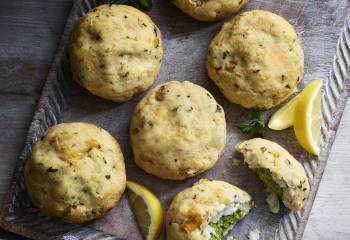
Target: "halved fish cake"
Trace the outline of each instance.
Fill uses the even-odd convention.
[[[271,141],[259,138],[255,138],[235,145],[235,150],[243,154],[244,156],[244,160],[252,170],[258,174],[260,178],[267,186],[271,190],[277,194],[284,204],[287,207],[293,211],[300,211],[304,206],[308,197],[310,188],[307,176],[303,167],[289,152],[279,145]]]
[[[201,179],[192,186],[178,193],[173,200],[167,212],[166,220],[167,240],[185,240],[189,239],[212,240],[218,240],[223,238],[234,226],[239,220],[243,219],[250,210],[253,204],[251,196],[246,192],[235,186],[223,181],[213,181],[206,179]]]

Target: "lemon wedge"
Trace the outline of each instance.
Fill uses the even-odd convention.
[[[297,102],[299,98],[299,95],[295,97],[273,114],[269,121],[268,126],[270,129],[277,130],[283,130],[293,126],[294,122],[294,118],[295,108]]]
[[[323,83],[321,79],[316,79],[306,86],[299,96],[295,106],[294,115],[294,131],[297,139],[299,143],[305,150],[314,155],[318,156],[320,151],[321,133],[322,114],[321,109],[321,91]]]
[[[158,198],[148,189],[146,187],[139,184],[131,181],[127,181],[127,192],[133,212],[142,234],[145,240],[155,240],[158,238],[161,231],[163,219],[163,212],[161,204]]]

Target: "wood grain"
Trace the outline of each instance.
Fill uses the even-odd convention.
[[[22,1],[0,1],[0,59],[0,111],[0,134],[4,137],[0,139],[1,162],[0,175],[0,198],[7,189],[7,184],[17,157],[23,145],[23,140],[36,103],[36,99],[40,94],[41,87],[45,78],[59,36],[71,1],[56,1],[52,0],[43,2],[38,0]],[[321,187],[304,239],[349,239],[350,230],[345,228],[350,225],[349,209],[349,194],[346,195],[346,190],[350,185],[350,181],[345,172],[350,166],[346,161],[350,156],[343,154],[350,142],[350,138],[345,134],[350,128],[350,110],[349,106],[343,122],[345,129],[342,124],[343,136],[339,133]],[[344,183],[336,195],[334,192],[334,186],[338,186]],[[0,233],[0,238],[8,238],[6,234]],[[344,205],[343,209],[338,207]],[[338,146],[339,150],[334,150]]]
[[[36,0],[12,0],[10,1],[0,1],[0,103],[0,157],[0,199],[2,199],[7,188],[18,156],[22,150],[25,136],[35,108],[43,84],[60,36],[62,32],[65,20],[73,0],[48,0],[44,1]],[[0,230],[0,239],[26,239],[21,237],[10,234]]]

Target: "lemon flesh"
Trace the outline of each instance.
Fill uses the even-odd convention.
[[[295,107],[298,99],[299,99],[299,96],[296,96],[285,105],[275,112],[270,119],[268,125],[269,128],[275,130],[283,130],[293,126],[294,122]]]
[[[305,88],[300,95],[295,107],[294,118],[294,131],[297,139],[300,145],[308,152],[314,155],[318,156],[320,151],[321,133],[322,116],[321,107],[321,98],[322,80],[316,79],[309,84]]]
[[[147,240],[155,240],[158,238],[161,231],[163,219],[163,212],[161,204],[158,198],[150,190],[143,186],[137,183],[131,181],[127,181],[127,193],[130,201],[131,207],[135,217],[140,229],[142,236]]]

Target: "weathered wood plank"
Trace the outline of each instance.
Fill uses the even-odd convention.
[[[25,1],[17,0],[0,1],[0,111],[0,199],[2,199],[7,189],[16,161],[23,147],[24,139],[36,105],[36,100],[40,95],[42,85],[46,77],[48,69],[50,65],[70,7],[72,0],[49,0],[45,1],[35,0],[29,0]],[[0,239],[26,239],[21,237],[0,230]]]
[[[350,239],[350,193],[349,189],[350,185],[350,178],[349,174],[350,164],[350,153],[349,149],[350,143],[350,139],[349,135],[350,129],[350,101],[349,99],[340,125],[337,134],[325,171],[308,223],[304,235],[304,239],[309,240],[330,240],[334,239],[341,240],[346,240]]]
[[[43,82],[47,74],[48,69],[51,63],[53,54],[56,48],[57,43],[63,28],[66,17],[69,11],[72,0],[50,1],[40,1],[36,0],[26,1],[14,0],[12,1],[0,1],[0,89],[0,93],[8,93],[32,95],[38,96],[40,94]]]
[[[35,97],[30,96],[16,95],[10,94],[12,95],[0,95],[0,102],[2,103],[0,107],[0,132],[1,136],[0,141],[1,164],[0,173],[0,196],[4,195],[7,189],[9,180],[12,175],[12,170],[23,147],[23,139],[27,131],[28,126],[31,120],[34,108],[36,104]]]

